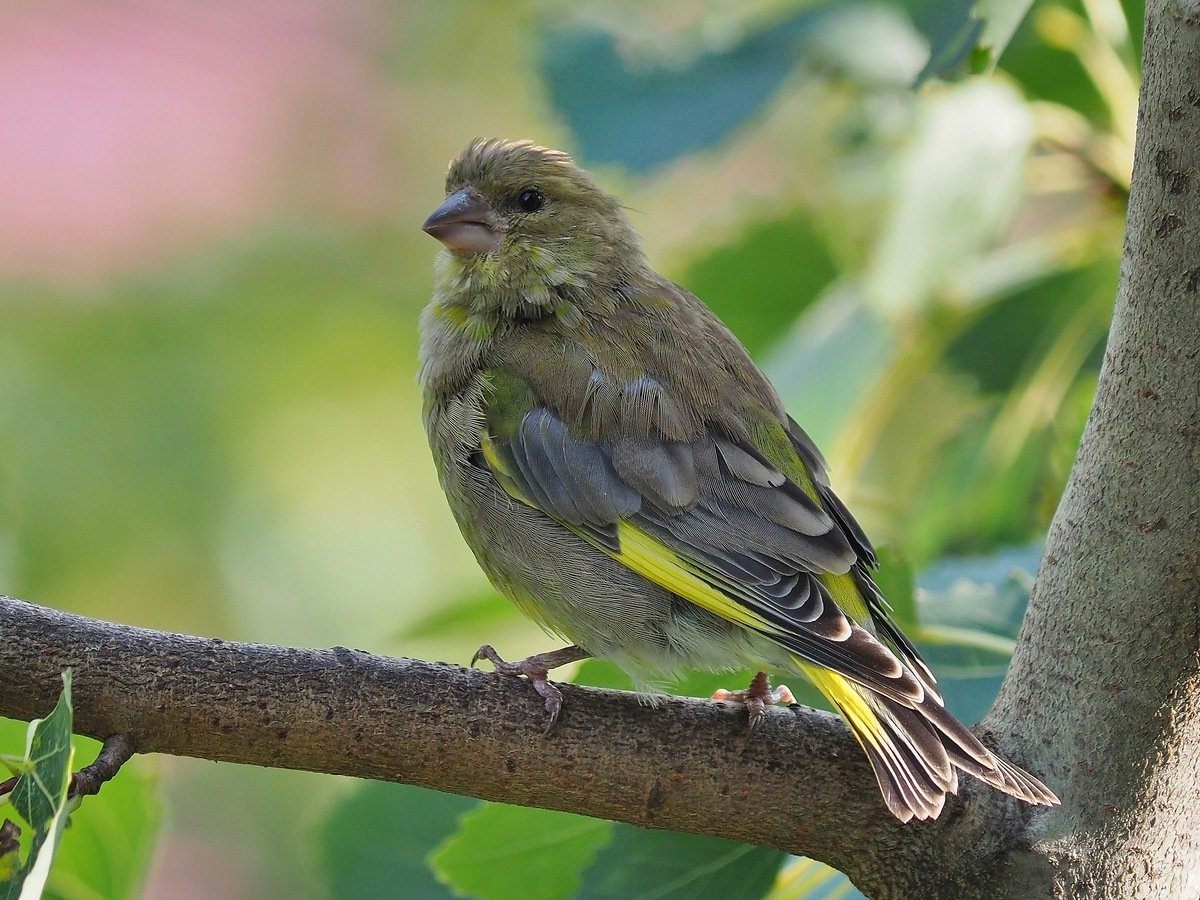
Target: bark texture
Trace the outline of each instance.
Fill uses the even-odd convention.
[[[505,802],[559,809],[649,826],[715,835],[811,854],[848,871],[875,867],[912,831],[887,814],[863,754],[839,719],[820,711],[771,709],[751,736],[741,706],[675,698],[650,708],[630,693],[561,685],[565,701],[558,725],[546,736],[544,703],[526,683],[448,664],[379,657],[349,649],[309,650],[221,641],[110,624],[0,597],[0,715],[26,720],[47,713],[61,691],[60,671],[73,667],[75,731],[100,739],[127,733],[138,753],[162,753],[404,782]]]
[[[905,898],[1187,898],[1200,893],[1200,0],[1151,0],[1146,11],[1144,69],[1124,268],[1098,392],[1069,484],[1056,516],[1009,676],[983,731],[986,742],[1045,779],[1064,801],[1057,811],[1035,810],[965,778],[962,793],[935,824],[901,826],[886,814],[863,756],[840,721],[820,712],[772,710],[751,738],[739,709],[675,698],[652,710],[628,694],[566,686],[560,726],[545,738],[542,702],[525,684],[442,664],[380,658],[349,650],[300,650],[208,640],[102,623],[0,597],[0,715],[30,719],[53,706],[62,667],[75,667],[77,729],[100,739],[126,732],[138,750],[393,780],[494,799],[760,843],[819,858],[843,870],[870,896]]]
[[[1026,761],[1046,774],[1064,803],[1046,822],[1024,878],[1009,894],[1052,886],[1056,896],[1111,898],[1200,898],[1200,321],[1200,4],[1194,0],[1163,0],[1148,3],[1136,149],[1122,277],[1097,395],[1069,484],[1054,520],[1011,670],[987,725],[1000,734],[1022,734]]]

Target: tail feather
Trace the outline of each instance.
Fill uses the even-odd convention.
[[[883,726],[880,741],[865,749],[881,787],[886,781],[899,787],[899,803],[888,804],[890,810],[904,821],[907,815],[920,820],[936,818],[942,811],[946,795],[957,791],[958,784],[957,775],[947,755],[932,733],[918,721],[913,732],[901,726],[892,712],[875,709],[878,720]],[[935,751],[930,747],[928,738],[934,738]]]
[[[991,752],[961,723],[942,706],[935,695],[928,694],[917,710],[933,724],[949,743],[947,749],[953,763],[991,786],[1025,801],[1040,805],[1058,805],[1059,799],[1045,785],[1024,770]]]
[[[1056,805],[1059,799],[1033,776],[989,751],[972,733],[945,710],[939,697],[931,688],[920,702],[907,706],[891,698],[878,696],[837,673],[796,659],[807,675],[839,711],[869,759],[888,810],[901,821],[936,819],[943,809],[946,795],[958,792],[958,769],[967,772],[999,790],[1034,804]]]

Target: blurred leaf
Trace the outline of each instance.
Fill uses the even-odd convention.
[[[1039,10],[1035,10],[1019,29],[1004,60],[1003,70],[1017,80],[1027,97],[1032,100],[1046,100],[1061,104],[1097,123],[1104,122],[1107,115],[1106,103],[1076,54],[1064,48],[1047,42],[1038,26]]]
[[[1100,306],[1090,304],[1076,309],[1041,357],[1020,382],[1003,400],[991,425],[985,452],[992,470],[1006,468],[1040,435],[1066,424],[1062,413],[1073,386],[1085,372],[1089,359],[1102,351],[1109,318]]]
[[[845,425],[831,456],[836,475],[851,481],[853,506],[878,540],[900,542],[913,559],[922,564],[946,554],[983,552],[994,546],[1028,541],[1044,531],[1070,467],[1064,459],[1076,445],[1087,412],[1078,413],[1076,383],[1094,378],[1095,349],[1102,344],[1114,271],[1103,261],[1073,270],[1072,279],[1050,278],[1038,281],[999,301],[1005,311],[936,308],[905,329],[911,336],[858,413]],[[978,382],[1007,392],[979,394]],[[1023,327],[1009,327],[1009,317],[1023,320]]]
[[[583,888],[577,896],[581,900],[634,900],[641,897],[657,900],[724,900],[731,897],[748,900],[764,896],[770,888],[786,855],[779,851],[720,839],[638,827],[626,824],[616,824],[610,842],[601,849],[583,876]]]
[[[799,319],[789,334],[780,339],[767,354],[764,369],[779,391],[786,407],[819,446],[829,446],[861,399],[890,361],[894,352],[895,338],[885,322],[868,310],[861,291],[852,283],[843,282],[832,285]]]
[[[955,76],[967,68],[977,72],[994,66],[1033,0],[911,0],[893,5],[878,3],[828,3],[802,10],[771,25],[754,29],[730,47],[702,48],[682,59],[631,60],[622,54],[619,35],[591,27],[550,27],[541,32],[541,70],[553,103],[572,130],[584,158],[594,163],[616,163],[642,173],[682,156],[715,145],[769,102],[799,62],[818,72],[835,71],[865,86],[920,83],[931,77]],[[930,40],[928,48],[904,13],[911,12]]]
[[[902,12],[881,3],[826,3],[801,10],[770,25],[752,30],[731,46],[714,48],[703,44],[686,58],[632,59],[622,53],[620,35],[590,27],[551,27],[541,33],[541,69],[553,103],[571,130],[583,158],[591,163],[617,163],[634,172],[647,172],[670,161],[713,146],[749,120],[770,101],[799,63],[821,73],[835,72],[866,85],[910,85],[927,55],[924,44]]]
[[[1033,368],[1081,306],[1097,309],[1096,342],[1102,341],[1107,330],[1107,315],[1115,291],[1119,262],[1115,256],[1106,256],[1080,267],[1054,273],[993,301],[948,345],[944,357],[951,366],[974,377],[982,389],[989,392],[1004,392],[1014,388],[1023,372]]]
[[[1032,119],[1019,95],[999,82],[976,81],[951,89],[926,107],[914,138],[901,160],[894,201],[865,277],[866,295],[876,308],[892,315],[909,313],[927,304],[943,281],[987,246],[1004,229],[1021,194],[1021,174],[1032,136]]]
[[[780,870],[774,886],[768,895],[768,900],[862,900],[863,895],[855,889],[846,876],[831,867],[812,859],[796,857]]]
[[[46,891],[46,896],[58,900],[131,900],[141,896],[141,889],[149,868],[159,833],[161,812],[157,779],[148,771],[149,759],[137,757],[122,766],[118,776],[105,784],[99,795],[88,797],[71,819],[68,830],[60,846]],[[90,739],[75,737],[77,756],[93,757],[101,745]]]
[[[1140,65],[1140,60],[1145,23],[1145,0],[1121,0],[1121,6],[1126,19],[1130,39],[1137,57],[1136,62]]]
[[[434,852],[430,862],[438,876],[457,892],[483,900],[509,900],[515,896],[535,900],[564,900],[575,895],[581,886],[582,874],[611,836],[614,823],[561,812],[489,803],[463,817],[459,829]]]
[[[775,94],[797,61],[796,37],[819,20],[819,12],[807,9],[777,25],[753,33],[732,48],[700,52],[685,65],[672,67],[665,62],[638,67],[619,53],[616,35],[589,28],[559,27],[545,30],[540,37],[541,68],[554,106],[565,119],[585,160],[591,163],[618,163],[635,172],[645,172],[679,157],[712,146],[752,116]]]
[[[713,251],[693,264],[680,281],[712,308],[753,354],[777,338],[818,296],[837,275],[838,269],[810,216],[805,211],[796,211],[780,218],[753,222],[732,242]]]
[[[409,638],[421,638],[441,635],[463,629],[482,629],[495,624],[519,618],[519,614],[514,605],[495,591],[488,592],[432,611],[406,627],[403,634]]]
[[[877,541],[901,543],[917,567],[946,552],[936,541],[948,539],[947,530],[956,528],[952,520],[941,516],[944,507],[936,507],[927,497],[931,480],[946,479],[948,492],[952,487],[943,471],[951,451],[963,434],[980,435],[985,427],[987,407],[964,377],[949,375],[936,366],[936,349],[922,340],[911,341],[880,378],[863,407],[846,426],[831,456],[836,480],[847,479],[853,488],[846,498]],[[942,499],[945,507],[962,506],[952,492]],[[940,523],[937,530],[924,531],[928,520]],[[960,525],[952,536],[970,531]],[[873,527],[881,519],[883,527]]]
[[[922,616],[940,624],[968,628],[976,627],[1011,638],[1016,638],[1028,600],[1030,588],[1042,555],[1042,544],[1038,542],[1022,546],[1004,548],[986,555],[946,558],[922,571],[919,581],[921,589],[919,600]]]
[[[461,816],[480,805],[478,800],[407,785],[361,782],[323,818],[316,836],[329,896],[346,900],[371,897],[395,896],[399,892],[412,900],[439,900],[453,896],[452,892],[434,878],[428,859],[439,844],[458,829]]]
[[[916,19],[930,37],[931,47],[929,59],[917,78],[918,85],[931,78],[952,78],[969,72],[977,74],[993,67],[1001,56],[1034,0],[954,0],[950,2],[921,2],[917,0],[910,4],[915,7]]]
[[[24,759],[19,766],[19,777],[8,799],[26,827],[31,830],[26,858],[0,886],[0,895],[7,900],[35,900],[42,895],[67,817],[68,794],[74,753],[71,738],[72,720],[71,669],[62,673],[63,690],[52,712],[46,718],[30,722]]]
[[[574,683],[618,690],[633,690],[633,685],[629,677],[613,663],[605,659],[591,658],[582,662],[578,669],[574,679]]]
[[[906,631],[916,627],[919,623],[916,601],[916,582],[913,564],[902,551],[890,544],[876,548],[879,566],[872,574],[872,578],[891,607],[893,619]]]
[[[927,563],[946,554],[980,553],[1002,544],[1030,539],[1038,524],[1031,495],[1035,467],[1041,464],[1038,454],[1032,451],[1002,472],[989,472],[984,460],[985,422],[972,421],[973,428],[964,427],[932,449],[937,464],[926,472],[911,494],[900,506],[908,511],[904,530],[906,547],[918,563]]]
[[[727,672],[710,672],[692,669],[684,669],[679,672],[676,679],[661,685],[661,690],[674,695],[703,699],[710,698],[717,689],[739,690],[747,686],[755,673],[749,670],[735,670]],[[574,679],[574,683],[620,690],[634,690],[633,685],[629,677],[611,662],[601,659],[589,659],[580,666]],[[815,708],[830,709],[828,702],[805,678],[798,676],[787,682],[798,702]]]
[[[1041,544],[1006,549],[986,556],[948,558],[925,570],[921,575],[918,602],[923,626],[912,634],[934,672],[950,710],[969,725],[977,723],[990,708],[1001,685],[1011,657],[1011,648],[1023,617],[1041,551]]]
[[[832,5],[820,23],[805,36],[803,59],[809,68],[822,72],[833,71],[863,88],[909,87],[929,59],[929,44],[916,29],[900,3],[840,2]]]
[[[977,42],[977,47],[987,53],[986,63],[988,67],[995,65],[1033,4],[1033,0],[974,0],[972,7],[973,14],[984,21],[983,31]],[[973,71],[981,71],[983,67],[975,66]]]

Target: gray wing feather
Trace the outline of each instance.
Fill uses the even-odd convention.
[[[773,468],[754,449],[711,434],[690,443],[625,438],[607,442],[578,441],[550,409],[539,406],[526,414],[510,440],[492,440],[521,490],[545,512],[608,548],[617,550],[615,524],[626,519],[675,549],[732,599],[756,610],[776,628],[768,636],[813,662],[833,668],[887,696],[909,701],[921,698],[923,687],[869,631],[845,616],[815,574],[844,573],[859,565],[855,544],[840,526],[839,517],[815,502]]]

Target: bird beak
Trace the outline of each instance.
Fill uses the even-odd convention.
[[[499,247],[503,224],[500,218],[484,199],[470,188],[463,188],[447,196],[445,200],[423,223],[422,230],[443,243],[448,249],[478,254],[494,251]]]

